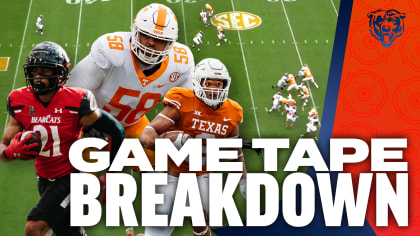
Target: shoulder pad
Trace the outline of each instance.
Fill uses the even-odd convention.
[[[111,67],[112,65],[117,66],[122,65],[127,58],[131,58],[131,54],[126,54],[126,51],[130,52],[129,43],[129,35],[128,37],[129,32],[117,32],[105,34],[99,37],[92,45],[90,54],[98,66],[104,69]],[[110,39],[117,39],[116,43],[122,48],[120,49],[111,48],[112,45]]]
[[[188,73],[193,69],[195,65],[193,53],[189,47],[183,44],[176,42],[175,43],[170,54],[170,63],[174,62],[173,64],[175,65],[178,72],[183,73]],[[181,59],[182,63],[177,63],[176,61]],[[188,64],[185,64],[186,60],[188,60]]]

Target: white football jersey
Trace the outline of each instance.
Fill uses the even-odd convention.
[[[207,21],[207,13],[203,11],[199,13],[201,14],[200,15],[202,19],[206,19]]]
[[[193,55],[189,47],[179,43],[175,43],[168,58],[162,62],[160,68],[151,75],[147,77],[140,68],[137,57],[132,52],[130,48],[130,32],[116,32],[103,35],[93,43],[90,54],[77,64],[71,72],[71,77],[68,81],[67,85],[89,89],[93,92],[97,100],[99,107],[113,115],[124,127],[137,123],[144,114],[157,104],[161,97],[165,95],[168,90],[173,87],[182,87],[192,89],[192,83],[189,79],[189,75],[194,67],[194,60]]]

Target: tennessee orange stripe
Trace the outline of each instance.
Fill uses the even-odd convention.
[[[163,31],[163,27],[162,26],[166,25],[165,24],[167,12],[167,8],[161,5],[159,5],[158,10],[158,14],[156,22],[155,29],[158,30]]]

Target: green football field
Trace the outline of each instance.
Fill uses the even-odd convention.
[[[279,182],[279,187],[287,173],[282,171],[298,137],[306,131],[307,113],[311,108],[315,108],[322,114],[340,0],[183,0],[137,1],[127,0],[0,0],[0,30],[0,132],[3,133],[8,121],[8,115],[6,109],[6,98],[10,91],[25,85],[23,66],[26,57],[34,45],[43,41],[54,41],[63,46],[69,55],[73,66],[89,53],[92,44],[96,38],[105,33],[119,31],[129,31],[133,19],[138,10],[150,3],[157,2],[167,5],[175,12],[179,25],[179,42],[192,46],[194,35],[201,30],[204,32],[202,50],[198,52],[192,48],[196,63],[206,57],[215,57],[224,62],[229,70],[232,80],[229,97],[239,102],[244,109],[244,121],[240,126],[240,134],[247,139],[258,138],[290,138],[290,149],[278,151],[278,172],[270,172]],[[27,212],[38,202],[35,173],[32,161],[16,161],[8,163],[0,163],[0,235],[23,235]],[[272,97],[277,91],[281,91],[285,97],[287,92],[271,88],[285,72],[297,74],[303,63],[308,63],[320,88],[316,88],[308,83],[312,96],[304,110],[297,91],[292,93],[298,104],[298,118],[294,127],[286,128],[286,116],[280,112],[267,113],[272,105]],[[216,26],[206,28],[198,17],[206,2],[211,4],[219,24],[223,24],[228,41],[217,47]],[[111,235],[125,235],[125,227],[105,227],[104,218],[97,226],[87,228],[88,236]],[[263,159],[252,151],[244,150],[248,172],[263,172]],[[36,33],[35,21],[40,14],[44,15],[44,36]],[[176,229],[174,235],[191,235],[192,230],[187,222],[185,227]],[[245,212],[243,201],[238,191],[235,195],[242,218]],[[151,120],[163,106],[160,102],[156,108],[146,115]],[[143,227],[135,227],[135,233],[145,232]],[[139,182],[140,176],[135,173],[135,177]],[[140,211],[136,216],[140,222]],[[135,202],[138,207],[140,199]]]

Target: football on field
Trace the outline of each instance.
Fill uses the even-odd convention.
[[[20,140],[22,140],[29,135],[32,134],[32,138],[27,141],[26,144],[27,145],[34,143],[39,143],[39,145],[38,146],[31,149],[29,150],[39,153],[41,150],[42,143],[40,135],[38,133],[31,131],[26,131],[24,132],[23,132],[21,137]]]
[[[178,149],[180,149],[185,142],[190,138],[190,135],[189,135],[183,131],[175,130],[171,131],[169,131],[164,134],[163,137],[163,138],[167,138],[171,140]]]

